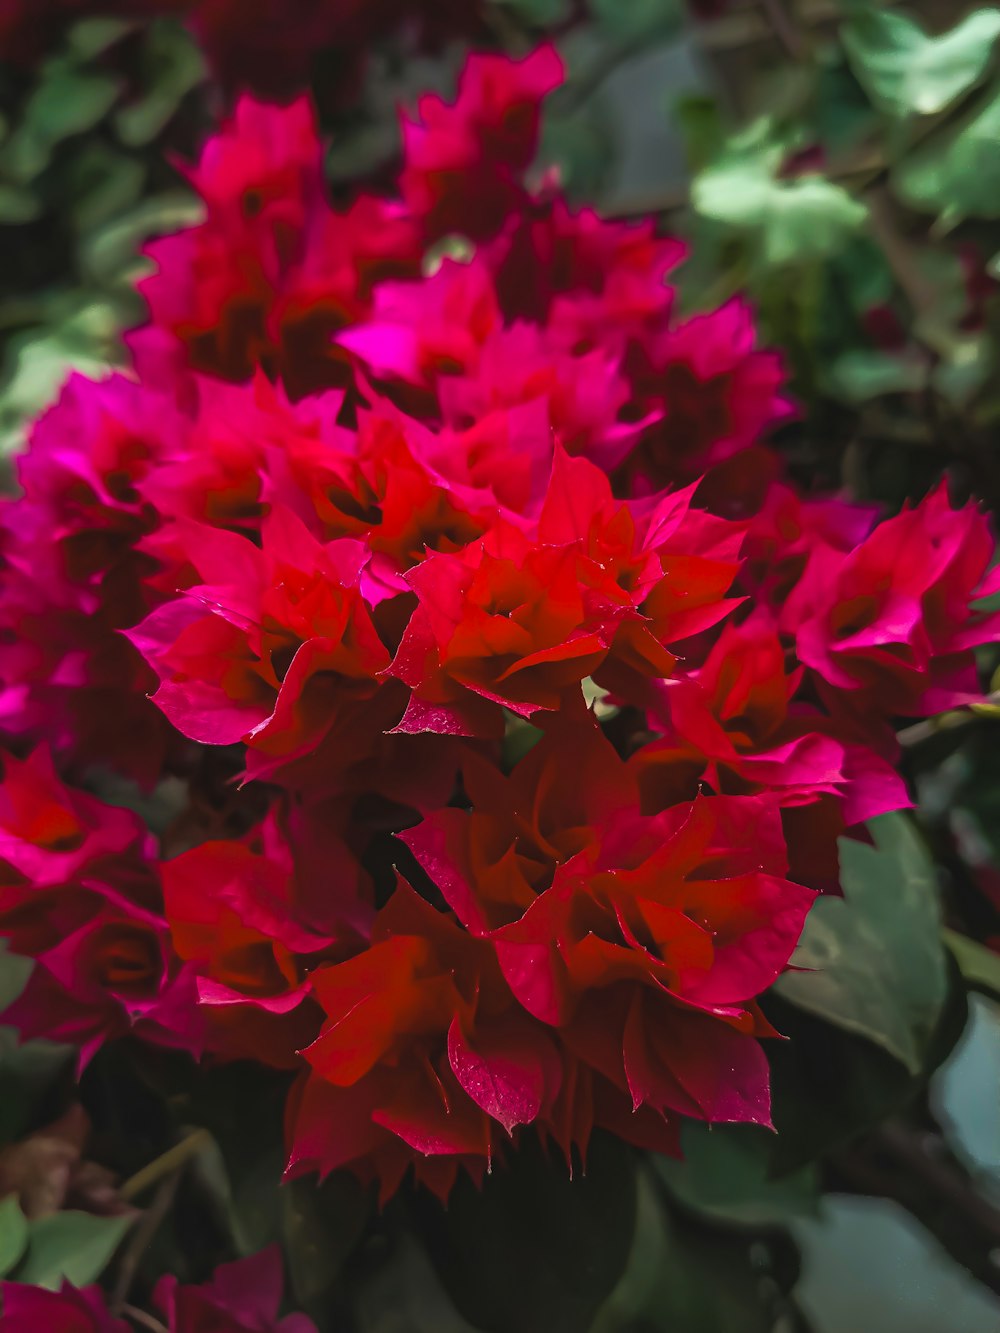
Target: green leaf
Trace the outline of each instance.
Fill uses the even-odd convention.
[[[1000,954],[956,931],[947,928],[942,932],[945,942],[955,958],[963,978],[972,988],[989,992],[1000,996]]]
[[[68,137],[82,133],[94,127],[112,108],[121,90],[121,83],[115,75],[93,68],[78,68],[69,60],[59,57],[48,62],[43,68],[41,81],[24,108],[24,123],[40,142],[52,147]]]
[[[780,147],[749,143],[747,151],[729,152],[722,160],[700,173],[692,184],[692,202],[696,212],[751,237],[768,267],[794,263],[835,253],[862,224],[868,214],[865,206],[851,197],[845,190],[817,175],[804,175],[785,180],[777,177],[785,154]]]
[[[16,1194],[11,1194],[0,1200],[0,1277],[5,1277],[15,1266],[21,1258],[27,1246],[29,1229]]]
[[[131,1216],[103,1217],[76,1211],[63,1211],[37,1220],[30,1224],[28,1252],[17,1273],[18,1281],[55,1290],[65,1279],[78,1287],[94,1282],[107,1266],[133,1221]]]
[[[728,1231],[691,1214],[678,1215],[664,1207],[651,1170],[640,1170],[634,1242],[623,1277],[589,1328],[589,1333],[774,1333],[803,1327],[794,1320],[789,1290],[797,1275],[798,1259],[794,1245],[786,1234],[772,1229],[757,1238],[740,1231]]]
[[[908,819],[895,813],[871,822],[875,847],[844,838],[839,841],[843,898],[823,897],[812,908],[793,964],[814,971],[788,972],[775,985],[779,995],[799,1007],[881,1046],[913,1073],[919,1072],[947,996],[947,964],[940,938],[940,913],[932,863]]]
[[[371,1213],[372,1195],[350,1172],[334,1172],[319,1185],[314,1178],[297,1180],[281,1187],[279,1202],[290,1283],[298,1306],[314,1314],[323,1325],[326,1302],[344,1264],[363,1231]]]
[[[175,114],[184,97],[203,82],[207,72],[204,58],[195,40],[180,24],[169,20],[158,20],[150,25],[146,32],[143,53],[144,77],[142,96],[117,110],[114,121],[115,128],[122,143],[134,147],[148,144],[161,133]]]
[[[73,221],[79,234],[87,235],[134,204],[141,194],[146,174],[143,164],[136,158],[116,150],[102,141],[94,140],[85,143],[72,162],[69,177],[75,197],[72,206]]]
[[[200,201],[186,191],[174,190],[145,198],[125,215],[116,217],[94,232],[81,238],[80,262],[86,273],[101,286],[131,284],[137,269],[145,262],[140,255],[141,248],[147,239],[194,225],[202,219],[204,210]]]
[[[82,20],[70,27],[67,44],[71,51],[86,61],[102,54],[135,28],[135,22],[123,19],[96,17]]]
[[[971,14],[941,37],[929,37],[917,23],[899,13],[878,9],[868,9],[850,18],[841,29],[841,36],[852,70],[877,107],[894,116],[933,115],[946,109],[980,80],[990,64],[993,44],[1000,33],[1000,9],[983,9]]]
[[[569,1175],[565,1162],[545,1153],[531,1135],[477,1187],[466,1177],[460,1177],[445,1208],[425,1195],[418,1198],[417,1228],[456,1307],[473,1325],[499,1333],[582,1333],[623,1274],[636,1223],[636,1187],[633,1155],[623,1143],[596,1134],[589,1147],[586,1174]]]
[[[772,1160],[775,1173],[786,1174],[846,1144],[911,1103],[916,1091],[949,1056],[965,1029],[968,1015],[967,996],[953,961],[949,958],[949,988],[947,1001],[918,1075],[913,1075],[884,1048],[781,1000],[773,991],[765,999],[766,1016],[788,1040],[768,1044],[775,1134],[772,1140]]]
[[[687,1120],[681,1129],[683,1159],[656,1158],[655,1168],[677,1201],[704,1215],[739,1224],[768,1225],[817,1212],[819,1197],[819,1180],[814,1168],[807,1167],[781,1177],[772,1177],[773,1134],[754,1126],[705,1125]]]
[[[1000,218],[1000,83],[994,83],[956,125],[935,134],[907,155],[893,168],[890,178],[894,188],[902,200],[914,209],[939,214],[939,226],[953,226],[966,217]]]
[[[701,170],[724,151],[725,141],[719,104],[715,99],[703,94],[691,94],[677,100],[672,109],[672,120],[683,137],[686,156],[691,169]]]
[[[679,0],[590,0],[590,10],[597,22],[611,38],[624,44],[638,43],[649,39],[669,36],[679,29],[685,11]]]
[[[565,20],[571,13],[570,0],[493,0],[493,2],[513,12],[520,21],[530,25],[545,28],[555,25]]]
[[[42,212],[42,203],[30,188],[20,185],[0,182],[0,224],[21,224],[35,220]]]
[[[831,392],[846,402],[860,404],[882,395],[896,393],[918,392],[926,386],[929,368],[924,357],[911,353],[892,354],[868,348],[858,348],[841,353],[826,369],[825,379]]]

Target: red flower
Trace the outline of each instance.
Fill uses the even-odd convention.
[[[754,444],[766,429],[794,414],[792,404],[780,394],[785,378],[781,358],[776,352],[755,350],[755,333],[750,309],[742,300],[734,299],[712,313],[695,316],[652,339],[633,368],[638,400],[657,413],[657,423],[646,430],[626,466],[631,485],[640,491],[658,489],[670,481],[691,481],[712,467]]]
[[[497,55],[471,55],[461,76],[456,101],[451,107],[437,96],[427,95],[418,101],[418,120],[403,119],[405,162],[400,184],[406,204],[415,216],[421,218],[430,238],[457,232],[478,240],[496,234],[506,216],[525,199],[523,177],[536,152],[542,99],[563,81],[563,64],[553,48],[543,45],[519,62]]]
[[[432,556],[406,576],[419,599],[389,672],[412,688],[400,731],[444,730],[459,735],[496,735],[501,724],[498,704],[524,716],[562,706],[583,678],[603,671],[616,690],[628,687],[635,678],[669,676],[675,660],[664,645],[715,624],[730,608],[723,596],[735,573],[735,564],[694,553],[703,534],[696,520],[687,534],[683,524],[690,496],[669,497],[639,526],[624,504],[613,501],[606,478],[588,462],[557,456],[535,540],[501,521],[482,539],[452,556]]]
[[[364,1177],[378,1177],[383,1198],[392,1193],[409,1165],[415,1163],[417,1177],[445,1197],[461,1164],[478,1177],[498,1150],[497,1120],[509,1135],[515,1125],[534,1121],[560,1090],[560,1061],[554,1043],[512,1000],[490,947],[469,935],[402,884],[377,919],[369,949],[349,961],[315,972],[311,985],[328,1018],[316,1042],[305,1053],[313,1071],[290,1106],[291,1170],[326,1172],[349,1164]]]
[[[505,780],[472,761],[464,768],[472,813],[450,810],[433,814],[404,838],[466,928],[492,944],[510,989],[525,1010],[558,1035],[561,1046],[608,1089],[670,1121],[675,1112],[710,1120],[768,1120],[767,1065],[754,1038],[771,1034],[753,1000],[784,969],[814,895],[787,880],[780,826],[774,804],[759,798],[704,798],[649,819],[639,815],[636,790],[627,771],[593,722],[564,719]]]
[[[803,669],[787,670],[786,655],[776,631],[764,618],[724,627],[700,669],[662,689],[649,724],[666,735],[640,748],[631,760],[640,782],[645,810],[662,810],[677,801],[691,798],[704,780],[721,793],[772,792],[782,805],[804,805],[826,796],[837,799],[847,826],[910,804],[904,783],[890,764],[848,735],[839,735],[833,723],[814,709],[794,702]]]

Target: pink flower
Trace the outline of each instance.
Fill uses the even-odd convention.
[[[411,213],[422,220],[430,238],[457,232],[478,240],[495,234],[508,214],[525,198],[523,177],[534,156],[538,141],[540,108],[543,98],[563,81],[563,64],[552,46],[541,46],[519,62],[497,55],[471,55],[462,74],[455,103],[450,106],[437,96],[427,94],[418,101],[418,119],[403,118],[405,165],[399,184]]]
[[[755,332],[750,308],[736,297],[717,310],[680,323],[650,340],[632,368],[638,400],[657,413],[657,423],[646,430],[626,465],[631,484],[640,491],[659,488],[671,481],[689,481],[755,443],[766,429],[794,414],[792,405],[781,393],[785,377],[779,353],[755,349]]]
[[[59,1291],[52,1291],[39,1287],[13,1282],[4,1282],[0,1291],[2,1310],[0,1314],[0,1333],[132,1333],[130,1326],[123,1320],[112,1317],[107,1309],[104,1295],[98,1287],[76,1288],[64,1281]]]
[[[217,1267],[210,1282],[198,1285],[181,1285],[173,1275],[162,1278],[154,1290],[154,1302],[169,1320],[169,1333],[316,1333],[315,1324],[303,1314],[279,1315],[284,1284],[280,1249],[276,1244],[251,1257]]]
[[[1000,589],[1000,572],[990,568],[995,549],[987,518],[972,503],[957,512],[951,507],[944,482],[921,503],[878,525],[866,539],[846,554],[817,543],[781,614],[781,628],[794,637],[798,658],[813,672],[823,695],[833,706],[885,717],[921,716],[972,701],[980,695],[972,648],[996,637],[999,615],[974,611],[969,604]]]

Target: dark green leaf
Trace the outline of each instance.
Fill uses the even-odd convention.
[[[571,12],[571,0],[493,0],[494,3],[509,11],[524,23],[542,28],[553,26],[565,20]]]
[[[623,1144],[598,1135],[589,1147],[586,1173],[570,1177],[564,1162],[546,1155],[533,1137],[525,1140],[505,1165],[497,1165],[478,1190],[465,1176],[458,1180],[445,1211],[436,1201],[422,1196],[418,1226],[444,1283],[460,1312],[485,1333],[582,1333],[621,1276],[630,1250],[635,1225],[636,1189],[632,1152]]]
[[[590,9],[598,23],[610,37],[619,42],[629,44],[650,39],[669,36],[679,29],[685,11],[679,0],[590,0]]]
[[[685,1122],[682,1132],[683,1159],[657,1158],[654,1165],[672,1193],[684,1205],[710,1217],[741,1224],[774,1224],[816,1211],[819,1197],[819,1181],[813,1168],[805,1168],[777,1178],[772,1175],[774,1136],[769,1131],[751,1126],[709,1126],[695,1122]]]
[[[280,1200],[284,1238],[291,1286],[299,1306],[322,1317],[325,1303],[345,1261],[362,1234],[371,1212],[372,1195],[350,1172],[336,1172],[321,1184],[311,1177],[294,1181],[282,1188]]]
[[[848,839],[840,839],[841,878],[845,897],[821,897],[810,913],[794,963],[811,971],[787,972],[775,989],[785,999],[835,1025],[876,1042],[914,1073],[921,1068],[927,1046],[939,1019],[947,993],[946,961],[940,938],[940,913],[932,863],[909,821],[899,813],[872,821],[875,847]]]
[[[114,120],[115,128],[122,142],[132,147],[148,144],[161,133],[175,114],[183,98],[206,78],[206,68],[204,58],[196,41],[180,24],[169,20],[158,20],[146,29],[143,59],[146,72],[142,95],[117,111]]]
[[[73,135],[82,133],[96,125],[110,110],[122,89],[119,79],[113,74],[93,68],[81,68],[62,58],[55,58],[44,67],[41,82],[26,104],[23,115],[25,124],[40,142],[52,146]]]
[[[0,182],[0,224],[22,224],[36,219],[42,211],[42,204],[33,191],[25,186]]]
[[[690,1215],[679,1215],[665,1208],[649,1171],[640,1171],[638,1186],[638,1215],[633,1246],[624,1275],[590,1327],[589,1333],[797,1333],[804,1328],[790,1295],[798,1276],[798,1254],[789,1237],[770,1228],[765,1238],[718,1228]]]

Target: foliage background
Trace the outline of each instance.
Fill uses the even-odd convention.
[[[257,1083],[248,1099],[238,1069],[219,1073],[220,1087],[189,1086],[164,1057],[107,1051],[87,1074],[81,1095],[94,1132],[85,1142],[64,1116],[71,1096],[64,1051],[0,1038],[0,1182],[25,1169],[24,1136],[56,1122],[42,1139],[72,1159],[110,1163],[125,1183],[106,1217],[92,1197],[28,1227],[9,1195],[0,1206],[0,1268],[24,1280],[85,1282],[102,1271],[130,1228],[150,1245],[141,1262],[183,1273],[204,1245],[251,1252],[276,1234],[285,1242],[297,1301],[333,1327],[347,1305],[363,1330],[470,1330],[488,1306],[488,1328],[751,1333],[989,1332],[1000,1318],[1000,1007],[1000,703],[910,729],[905,765],[920,799],[918,835],[902,820],[883,822],[877,850],[850,848],[846,884],[851,919],[822,903],[803,947],[829,964],[827,992],[790,976],[770,1007],[794,1041],[775,1057],[780,1139],[743,1131],[691,1132],[686,1163],[634,1169],[611,1148],[572,1197],[530,1157],[486,1186],[486,1202],[461,1190],[447,1219],[409,1200],[374,1219],[352,1185],[297,1186],[274,1196],[280,1119]],[[779,441],[800,484],[899,506],[947,469],[957,494],[977,493],[1000,515],[1000,8],[930,3],[903,8],[864,0],[735,3],[698,22],[678,0],[493,0],[481,40],[518,52],[553,31],[571,72],[547,116],[542,162],[557,165],[572,195],[617,216],[655,213],[693,244],[680,289],[691,311],[746,289],[758,308],[764,338],[786,348],[801,413]],[[55,32],[47,58],[33,73],[0,63],[0,447],[8,456],[71,366],[93,372],[122,360],[118,334],[142,318],[132,284],[142,271],[141,241],[192,220],[198,211],[170,159],[189,155],[222,105],[195,44],[178,22],[89,18]],[[390,35],[371,55],[359,102],[337,104],[318,61],[316,95],[333,144],[327,166],[335,191],[389,177],[398,148],[396,105],[431,87],[451,90],[464,50],[457,44],[430,58]],[[168,1201],[143,1168],[179,1138],[190,1164]],[[9,994],[24,980],[7,960]]]

